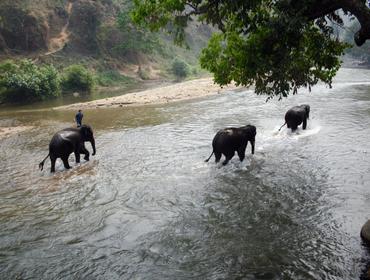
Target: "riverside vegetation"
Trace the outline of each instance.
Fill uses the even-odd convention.
[[[112,70],[96,74],[92,72],[84,66],[80,64],[73,64],[61,70],[57,70],[53,65],[38,65],[29,60],[25,59],[19,61],[7,60],[0,64],[0,102],[8,102],[10,103],[24,101],[29,102],[43,100],[60,96],[61,94],[76,91],[91,92],[97,86],[108,86],[128,82],[132,82],[130,78],[125,77],[121,75],[116,71]],[[187,63],[179,59],[175,59],[172,64],[171,71],[178,81],[187,77],[190,73],[190,68]],[[145,73],[141,73],[144,79]]]
[[[37,65],[27,59],[17,62],[9,60],[0,64],[0,101],[5,102],[34,101],[57,97],[63,92],[67,92],[77,90],[91,91],[96,83],[97,78],[82,65],[72,65],[64,69],[60,72],[53,65]]]

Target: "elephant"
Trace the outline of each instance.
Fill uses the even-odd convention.
[[[209,157],[205,162],[209,161],[213,154],[215,155],[215,161],[217,164],[220,160],[223,153],[226,159],[221,163],[225,166],[234,155],[236,150],[238,154],[240,161],[243,161],[245,157],[245,151],[249,140],[251,144],[251,153],[254,154],[255,145],[256,127],[252,125],[247,125],[242,127],[237,128],[233,127],[225,128],[217,132],[214,138],[212,143],[213,151]]]
[[[309,105],[305,104],[299,106],[295,106],[288,110],[285,115],[285,123],[280,127],[279,132],[284,125],[285,125],[289,128],[294,132],[300,124],[304,123],[303,124],[302,128],[305,130],[307,126],[307,120],[309,119],[310,107]]]
[[[71,168],[68,162],[69,155],[74,152],[75,153],[76,163],[80,163],[80,154],[85,154],[84,158],[87,162],[89,159],[89,151],[85,147],[84,142],[90,142],[92,146],[93,150],[92,156],[96,154],[95,141],[92,128],[87,125],[82,125],[81,127],[75,128],[68,128],[58,131],[52,138],[49,145],[49,154],[45,158],[39,165],[40,170],[43,170],[44,163],[47,158],[50,157],[51,163],[51,173],[55,172],[55,164],[57,158],[61,158],[66,169],[70,169]]]

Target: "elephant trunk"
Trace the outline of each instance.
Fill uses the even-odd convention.
[[[97,154],[96,153],[95,141],[93,137],[91,140],[91,142],[90,140],[93,150],[92,156],[93,155]]]
[[[252,140],[250,141],[251,145],[251,153],[254,154],[255,148],[255,140]]]

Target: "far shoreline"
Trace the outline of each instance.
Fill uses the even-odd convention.
[[[230,91],[245,88],[243,87],[238,87],[233,84],[222,87],[214,83],[212,77],[207,77],[171,84],[159,85],[149,89],[145,89],[123,94],[122,95],[83,102],[69,104],[55,107],[36,109],[39,111],[49,111],[58,110],[56,111],[88,110],[104,108],[113,108],[137,106],[156,105],[164,104],[200,98],[226,93]],[[0,125],[0,140],[32,129],[35,126],[21,125]],[[23,111],[35,111],[35,109],[30,110],[20,110]]]
[[[238,87],[232,84],[221,87],[213,82],[213,78],[201,78],[199,79],[191,80],[169,85],[161,86],[149,89],[128,93],[113,97],[106,98],[60,106],[52,108],[54,110],[68,110],[108,108],[149,105],[163,104],[209,96],[218,94],[237,89]]]

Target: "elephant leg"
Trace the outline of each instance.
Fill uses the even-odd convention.
[[[70,169],[71,168],[68,162],[68,156],[66,157],[62,157],[62,159],[64,166],[66,169]]]
[[[215,161],[217,164],[220,160],[222,155],[220,152],[216,152],[214,153],[215,155]]]
[[[307,124],[307,118],[304,118],[303,121],[303,128],[305,131]]]
[[[251,143],[251,153],[254,154],[255,150],[255,140],[250,141]]]
[[[81,145],[80,149],[80,153],[85,154],[84,160],[85,159],[87,161],[89,161],[89,152],[85,147],[84,145]]]
[[[240,160],[242,162],[244,160],[245,156],[246,145],[241,147],[240,147],[237,152]]]
[[[51,171],[49,172],[54,173],[55,171],[56,158],[52,157],[50,157],[51,163]]]
[[[76,163],[80,163],[80,155],[79,151],[75,151],[74,153],[75,155]]]
[[[225,165],[231,160],[234,155],[235,152],[233,151],[234,152],[229,152],[225,154],[226,159],[224,160],[222,164]]]

